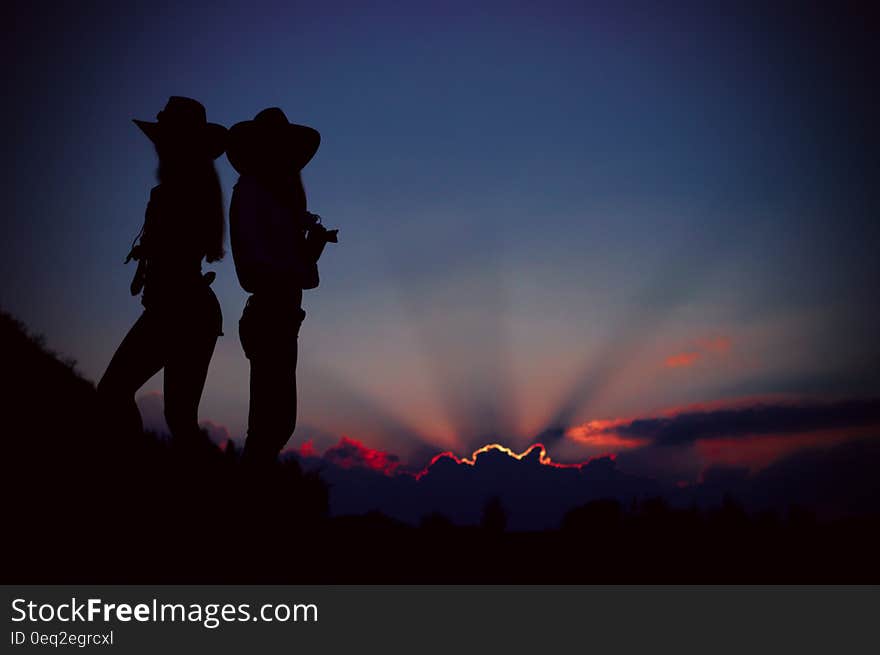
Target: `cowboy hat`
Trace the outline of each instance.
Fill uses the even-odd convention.
[[[282,110],[276,107],[261,110],[253,120],[240,122],[230,128],[227,149],[227,158],[239,174],[252,172],[268,161],[283,161],[297,171],[305,167],[317,151],[320,144],[320,133],[311,127],[290,123]]]
[[[221,125],[207,122],[205,107],[194,99],[171,95],[164,109],[157,114],[157,121],[153,122],[133,119],[134,123],[140,128],[153,143],[173,142],[177,144],[186,144],[201,149],[213,159],[219,157],[225,150],[228,129]]]

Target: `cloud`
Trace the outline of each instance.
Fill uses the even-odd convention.
[[[319,456],[317,449],[315,447],[313,439],[308,439],[301,444],[298,448],[291,451],[305,458],[313,458]]]
[[[591,422],[568,431],[567,436],[576,439],[598,438],[612,434],[622,438],[640,439],[653,445],[684,445],[703,440],[752,437],[756,435],[795,435],[825,430],[837,430],[880,425],[880,398],[842,400],[829,402],[814,401],[761,403],[744,406],[720,407],[706,410],[686,411],[668,416],[635,419],[627,421]]]
[[[618,432],[616,428],[625,427],[629,424],[624,418],[615,420],[597,420],[588,422],[570,429],[565,432],[566,437],[589,447],[604,449],[608,452],[614,452],[636,448],[646,445],[649,440],[639,436],[627,436]]]
[[[592,457],[582,462],[570,463],[554,462],[542,443],[535,443],[520,453],[497,443],[485,445],[473,452],[470,457],[461,458],[450,452],[444,452],[434,456],[425,468],[415,475],[418,480],[430,473],[432,467],[442,460],[447,459],[452,461],[458,465],[476,466],[479,457],[494,456],[494,453],[499,453],[514,461],[522,461],[531,462],[537,465],[560,469],[581,469],[597,459],[609,459],[613,461],[616,455],[611,452],[600,457]]]
[[[389,475],[394,475],[401,467],[401,461],[399,457],[389,452],[369,447],[357,440],[342,436],[337,444],[326,449],[323,454],[319,456],[313,441],[309,440],[303,443],[298,450],[292,451],[302,457],[312,459],[318,459],[343,469],[363,468]]]
[[[499,498],[508,512],[509,524],[512,529],[541,529],[557,527],[566,511],[572,507],[594,499],[611,497],[626,501],[659,493],[660,487],[653,481],[628,475],[618,470],[613,456],[594,457],[582,462],[567,464],[554,462],[542,445],[536,444],[519,453],[498,444],[487,445],[467,457],[459,457],[449,452],[436,455],[423,470],[417,473],[396,464],[397,458],[391,457],[391,470],[385,465],[387,453],[372,450],[351,439],[343,438],[339,443],[319,457],[300,458],[305,468],[320,468],[322,478],[329,483],[331,511],[336,515],[357,514],[377,510],[400,520],[416,523],[426,514],[439,513],[460,524],[477,524],[480,520],[483,506],[491,498]]]
[[[880,500],[880,439],[865,438],[823,447],[806,448],[783,457],[757,472],[739,466],[713,466],[705,471],[699,484],[691,486],[679,493],[676,500],[683,505],[694,502],[704,506],[716,505],[726,496],[731,496],[752,510],[773,509],[784,511],[794,505],[811,509],[821,518],[834,518],[877,513]]]

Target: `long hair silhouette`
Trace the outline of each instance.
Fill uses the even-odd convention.
[[[130,290],[135,295],[142,292],[143,313],[119,346],[97,388],[110,431],[139,433],[143,427],[133,394],[153,375],[164,368],[165,417],[176,444],[193,446],[204,443],[198,424],[198,407],[216,341],[222,330],[222,313],[210,285],[214,273],[202,275],[201,260],[216,261],[223,257],[225,227],[222,190],[213,160],[225,150],[226,128],[206,121],[204,107],[195,100],[173,96],[154,122],[134,121],[155,144],[159,162],[157,173],[159,184],[152,189],[143,226],[127,260],[135,259],[139,263]]]
[[[223,195],[220,180],[213,159],[207,154],[166,147],[156,147],[160,165],[157,169],[157,179],[163,186],[180,191],[181,200],[191,205],[190,219],[174,227],[182,233],[191,232],[192,240],[204,245],[204,257],[209,264],[223,259],[225,252],[226,223],[224,213]]]

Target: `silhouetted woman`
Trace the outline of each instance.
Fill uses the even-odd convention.
[[[297,409],[296,373],[299,329],[305,315],[302,306],[303,290],[316,288],[319,283],[317,262],[327,242],[337,241],[335,230],[326,230],[318,221],[319,216],[307,212],[307,201],[300,170],[312,159],[320,144],[319,132],[309,127],[290,123],[280,108],[269,108],[259,112],[253,120],[239,123],[230,128],[227,158],[241,176],[235,186],[230,207],[230,229],[234,262],[241,286],[251,294],[239,322],[239,334],[244,351],[250,362],[250,399],[247,436],[242,461],[258,468],[272,464],[295,429]]]
[[[201,274],[202,259],[215,262],[224,256],[224,220],[222,191],[213,160],[225,151],[226,127],[206,122],[205,108],[193,99],[172,96],[154,122],[134,121],[155,145],[159,161],[157,176],[159,184],[152,189],[141,234],[128,257],[139,262],[131,288],[132,296],[141,292],[144,311],[118,348],[97,388],[104,408],[115,430],[140,432],[143,424],[135,402],[135,392],[153,375],[164,368],[164,404],[166,420],[176,444],[193,445],[202,441],[198,423],[198,407],[217,338],[221,334],[222,318],[219,304],[209,285],[214,273]]]

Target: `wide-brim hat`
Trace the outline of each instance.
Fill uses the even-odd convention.
[[[251,173],[265,166],[267,162],[280,163],[298,171],[307,165],[320,147],[320,133],[313,128],[289,122],[281,108],[274,107],[265,109],[258,113],[253,120],[240,122],[230,127],[226,151],[228,160],[239,174]]]
[[[135,119],[133,121],[157,147],[168,143],[175,147],[190,148],[200,151],[214,159],[222,155],[226,148],[228,129],[221,125],[207,122],[205,107],[194,99],[177,96],[171,96],[164,109],[157,114],[157,120],[152,122]]]

